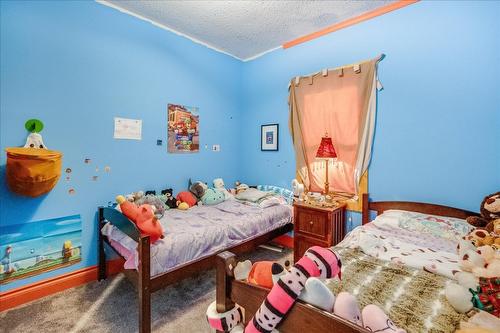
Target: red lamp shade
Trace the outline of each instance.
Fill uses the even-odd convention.
[[[319,158],[335,158],[338,156],[337,155],[332,142],[332,139],[326,135],[326,136],[322,138],[320,145],[317,151],[316,157]]]

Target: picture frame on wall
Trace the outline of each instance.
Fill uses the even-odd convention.
[[[279,151],[279,124],[266,124],[261,126],[261,151]]]

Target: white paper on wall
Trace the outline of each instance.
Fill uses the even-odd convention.
[[[142,120],[121,118],[115,116],[114,121],[114,139],[123,139],[142,140]]]

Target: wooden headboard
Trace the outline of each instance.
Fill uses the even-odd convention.
[[[366,224],[370,222],[370,211],[376,211],[378,215],[389,209],[394,209],[417,212],[421,213],[465,219],[470,216],[479,216],[479,213],[469,211],[457,208],[446,206],[426,203],[398,201],[388,201],[370,202],[368,193],[363,194],[362,219],[362,225]]]

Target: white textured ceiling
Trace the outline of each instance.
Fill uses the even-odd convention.
[[[165,0],[156,1],[152,0],[97,0],[103,4],[108,5],[144,19],[149,20],[158,25],[183,35],[195,41],[243,60],[248,60],[278,47],[286,42],[356,16],[395,1],[391,0],[371,1],[285,1],[187,1]]]

